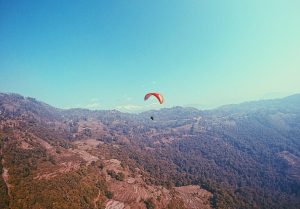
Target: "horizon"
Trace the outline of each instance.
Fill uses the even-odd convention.
[[[72,108],[99,109],[114,109],[124,112],[142,112],[150,109],[167,108],[176,106],[193,107],[200,109],[214,109],[224,105],[241,103],[255,100],[280,98],[300,92],[300,38],[300,22],[300,1],[253,1],[249,2],[221,1],[209,2],[187,1],[175,1],[171,4],[167,1],[142,2],[134,0],[128,1],[102,2],[92,1],[88,2],[72,1],[30,1],[23,2],[13,1],[0,1],[0,78],[0,92],[13,92],[28,97],[36,98],[52,106],[64,109]],[[154,99],[144,102],[143,98],[146,92],[159,91],[165,98],[165,105],[160,105]]]
[[[223,104],[219,106],[210,108],[204,108],[202,109],[198,107],[190,106],[181,106],[179,105],[166,107],[156,108],[152,108],[142,110],[130,111],[123,110],[117,109],[99,109],[84,107],[76,107],[60,108],[39,99],[39,98],[21,95],[21,94],[13,92],[0,92],[0,94],[15,95],[21,96],[25,98],[31,98],[36,100],[39,102],[44,103],[51,106],[52,107],[57,108],[62,110],[66,110],[79,109],[93,111],[118,111],[122,113],[137,114],[149,111],[159,111],[165,109],[170,109],[179,107],[182,108],[192,108],[196,109],[200,111],[204,111],[215,110],[224,107],[234,105],[241,105],[247,103],[253,103],[262,101],[266,101],[279,100],[298,95],[300,96],[300,92],[298,93],[293,94],[281,97],[263,99],[265,98],[245,101],[238,103],[231,103]]]

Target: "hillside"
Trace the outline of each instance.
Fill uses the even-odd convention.
[[[123,113],[115,110],[107,111],[94,111],[82,109],[74,109],[64,110],[52,107],[42,102],[15,94],[0,94],[0,146],[2,179],[0,177],[0,208],[299,208],[300,204],[300,95],[294,95],[281,99],[242,103],[237,105],[229,105],[204,112],[194,108],[177,107],[134,114]],[[150,116],[154,116],[155,120],[149,120]]]

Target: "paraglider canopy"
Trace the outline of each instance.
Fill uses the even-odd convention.
[[[144,98],[145,102],[149,97],[153,96],[156,97],[160,104],[162,104],[164,101],[164,99],[162,95],[156,92],[152,92],[154,93],[147,93]]]

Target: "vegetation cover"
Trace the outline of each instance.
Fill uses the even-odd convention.
[[[80,109],[64,110],[57,109],[35,100],[17,95],[1,94],[0,101],[1,114],[0,119],[1,172],[0,185],[1,189],[0,202],[2,208],[103,208],[107,205],[133,204],[133,200],[118,193],[118,189],[127,187],[130,194],[130,188],[139,188],[145,196],[133,197],[141,200],[136,203],[145,208],[188,208],[186,199],[197,197],[203,208],[299,208],[300,200],[300,96],[296,95],[279,100],[269,100],[222,107],[214,110],[202,111],[192,108],[177,107],[135,114],[129,114],[116,111],[92,111]],[[196,192],[180,194],[176,189],[187,185],[198,185],[203,189]],[[152,191],[160,191],[161,195],[156,194]],[[155,120],[151,121],[149,116],[154,116]],[[167,195],[171,198],[168,202]]]

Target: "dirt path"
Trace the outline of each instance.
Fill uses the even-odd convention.
[[[96,204],[99,199],[100,199],[101,192],[99,189],[97,197],[93,200],[94,207],[97,208],[97,204]]]
[[[11,197],[10,192],[12,186],[9,184],[8,179],[9,181],[9,176],[8,169],[4,167],[4,162],[5,162],[3,158],[2,157],[2,161],[1,161],[3,169],[2,177],[6,185],[8,190],[8,196],[10,201]]]

